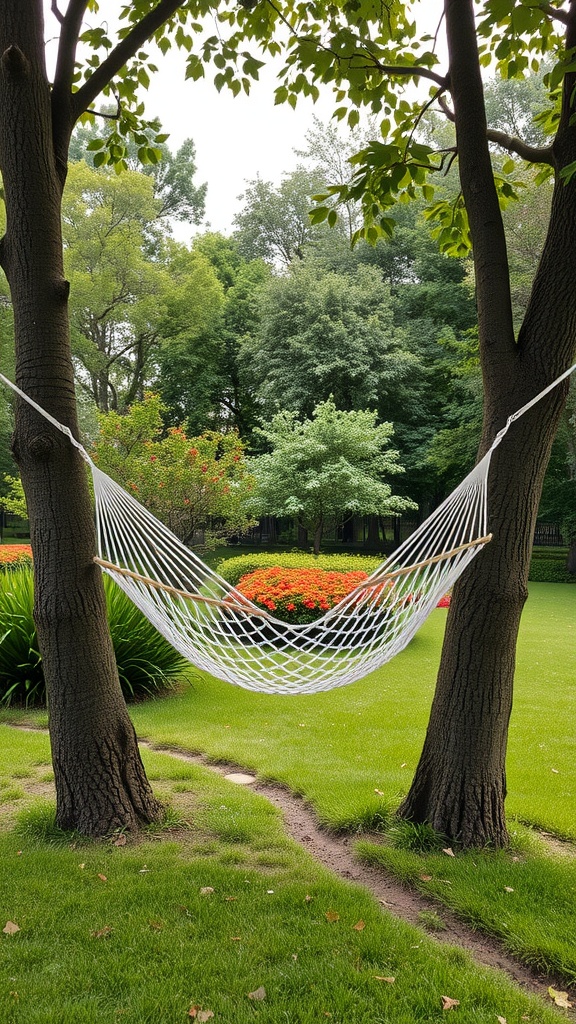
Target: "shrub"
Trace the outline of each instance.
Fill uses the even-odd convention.
[[[379,557],[344,554],[330,554],[315,556],[298,551],[277,554],[265,553],[250,553],[222,560],[217,567],[218,572],[232,585],[236,585],[242,577],[260,569],[279,567],[289,569],[311,568],[344,573],[359,571],[369,575],[382,563]]]
[[[110,629],[123,693],[128,701],[160,693],[174,685],[174,680],[184,672],[187,662],[160,634],[112,580],[105,576],[104,580]],[[28,707],[43,705],[45,701],[45,684],[33,617],[33,575],[29,569],[21,568],[8,574],[0,574],[0,705],[20,704]]]
[[[566,568],[566,554],[561,557],[551,555],[546,557],[538,556],[534,556],[531,562],[529,574],[529,581],[545,583],[576,583],[576,576],[568,572]]]
[[[0,544],[0,571],[6,571],[25,566],[32,566],[32,552],[29,544]]]

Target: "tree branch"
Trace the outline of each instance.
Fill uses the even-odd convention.
[[[548,164],[554,167],[556,166],[552,147],[536,147],[530,145],[520,138],[496,129],[488,128],[486,134],[488,140],[495,143],[508,151],[516,154],[528,162]],[[439,104],[445,115],[451,122],[455,122],[454,112],[449,108],[444,98],[440,95],[438,99]]]
[[[58,21],[62,24],[64,21],[64,17],[60,11],[58,7],[57,0],[52,0],[51,6],[51,10],[54,15]]]
[[[73,77],[77,44],[87,6],[87,0],[70,0],[65,17],[60,12],[56,13],[57,9],[57,0],[53,0],[52,9],[62,26],[58,48],[58,52],[53,87],[55,93],[59,95],[70,91]]]
[[[155,32],[159,28],[172,16],[179,7],[184,6],[181,0],[160,0],[156,7],[140,20],[117,45],[78,91],[72,97],[74,117],[75,121],[92,104],[105,87]]]
[[[532,146],[526,143],[520,138],[495,129],[488,129],[487,134],[488,140],[495,143],[510,152],[516,154],[528,162],[546,164],[555,167],[556,163],[554,159],[552,147],[538,147]]]
[[[562,10],[558,9],[547,3],[542,3],[537,6],[543,13],[548,14],[551,18],[559,21],[566,25],[569,25],[569,14]]]
[[[347,57],[336,53],[331,47],[325,45],[317,38],[308,36],[300,37],[290,22],[272,0],[267,1],[294,38],[306,42],[312,43],[320,49],[332,54],[337,61],[346,61],[350,64],[356,56],[371,61],[365,67],[375,67],[383,74],[404,77],[411,76],[428,78],[443,89],[447,87],[448,81],[430,69],[416,66],[390,65],[382,64],[368,49],[358,53],[354,53]]]

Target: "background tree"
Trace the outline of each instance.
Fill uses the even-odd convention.
[[[151,226],[157,222],[161,205],[154,197],[152,179],[136,171],[128,171],[119,176],[109,171],[92,169],[82,161],[71,166],[63,199],[63,233],[65,249],[65,267],[71,286],[70,306],[72,350],[77,362],[78,377],[97,407],[103,412],[113,409],[123,410],[142,393],[149,376],[153,352],[158,347],[159,321],[164,293],[168,292],[171,280],[160,259],[162,244],[159,238],[151,239]]]
[[[174,420],[187,420],[192,430],[215,429],[223,431],[236,429],[248,437],[255,422],[255,403],[251,384],[242,378],[239,363],[241,346],[252,337],[260,321],[260,289],[270,276],[270,268],[260,259],[246,261],[241,255],[237,242],[214,233],[209,233],[195,239],[191,254],[182,253],[170,268],[175,290],[167,305],[161,331],[164,340],[160,360],[159,388]]]
[[[165,143],[158,144],[158,140],[166,137],[157,134],[160,128],[159,122],[154,122],[155,128],[143,128],[140,144],[132,138],[126,139],[126,158],[128,167],[152,177],[154,198],[159,201],[157,216],[198,225],[204,219],[207,183],[197,186],[194,180],[197,168],[195,146],[192,139],[186,139],[174,155]],[[69,158],[72,162],[92,160],[98,166],[106,149],[106,141],[110,133],[103,131],[101,118],[91,115],[85,115],[82,122],[75,127],[70,143]],[[116,106],[104,105],[101,109],[101,114],[113,119],[117,111]],[[143,146],[148,148],[147,160],[143,162]],[[153,163],[149,158],[153,154]]]
[[[254,479],[247,471],[244,448],[237,434],[210,432],[195,437],[187,435],[183,427],[171,427],[163,434],[162,405],[158,396],[147,394],[142,403],[135,403],[125,416],[112,412],[100,418],[100,431],[94,446],[94,459],[102,470],[110,475],[130,492],[185,543],[198,543],[201,531],[203,546],[212,546],[216,541],[245,531],[254,524],[247,510],[247,504],[254,487]]]
[[[239,251],[247,259],[261,258],[273,264],[289,266],[295,258],[302,258],[305,244],[314,232],[309,213],[312,203],[312,197],[324,183],[316,172],[300,167],[285,176],[277,189],[271,183],[257,179],[248,183],[248,189],[243,195],[244,207],[234,220]]]
[[[386,477],[403,472],[397,452],[388,446],[394,429],[390,423],[377,423],[377,413],[368,411],[344,411],[337,408],[331,399],[316,405],[310,419],[299,420],[295,413],[284,410],[276,414],[261,433],[271,448],[270,452],[253,459],[251,465],[258,486],[252,507],[256,515],[268,514],[295,518],[300,526],[312,534],[314,554],[319,554],[324,528],[354,515],[382,515],[397,514],[416,507],[412,500],[394,495]]]

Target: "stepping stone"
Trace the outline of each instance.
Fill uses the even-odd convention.
[[[248,785],[252,784],[256,782],[256,777],[247,774],[241,773],[232,773],[224,776],[226,780],[227,780],[240,785]]]

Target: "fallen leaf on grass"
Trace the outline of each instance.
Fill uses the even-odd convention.
[[[420,880],[427,882],[432,880],[432,875],[422,874],[419,876]]]
[[[441,997],[442,1001],[442,1008],[444,1011],[452,1009],[460,1005],[460,1001],[444,995]]]
[[[356,924],[352,926],[353,930],[355,930],[359,932],[363,931],[365,928],[365,923],[363,920],[359,920]]]
[[[230,902],[237,901],[237,898],[232,896],[227,896],[229,897],[225,897],[225,902]]]
[[[259,986],[256,990],[248,993],[248,998],[254,1001],[263,1001],[266,997],[266,991],[264,986]]]
[[[205,895],[211,894],[215,891],[213,887],[209,886],[205,886],[200,888],[200,894]]]
[[[555,990],[553,987],[548,987],[548,994],[557,1006],[564,1008],[570,1008],[574,1005],[569,1000],[567,992]]]
[[[209,1009],[204,1010],[198,1005],[193,1005],[188,1012],[189,1017],[198,1021],[199,1022],[205,1022],[214,1017],[214,1012]]]
[[[500,1024],[507,1024],[507,1020],[505,1017],[498,1015],[497,1014],[497,1019],[499,1023]]]
[[[388,983],[389,984],[394,984],[395,982],[395,977],[391,976],[374,976],[376,980]]]
[[[551,771],[555,774],[559,774],[559,770],[552,768]]]
[[[11,935],[15,934],[21,930],[19,926],[14,922],[8,921],[3,929],[3,933],[8,934],[6,935]]]
[[[385,795],[384,792],[377,788],[375,788],[374,791],[376,794],[383,797]]]
[[[113,845],[116,847],[121,847],[126,846],[127,842],[127,838],[126,835],[122,834],[115,840]]]
[[[304,899],[306,903],[308,903],[312,902],[314,898],[312,895],[308,894],[307,893]]]
[[[331,923],[336,922],[340,920],[340,916],[338,912],[332,910],[328,910],[325,914],[326,919]]]
[[[453,848],[444,848],[443,847],[442,852],[448,856],[453,857],[455,857],[455,855],[452,849]]]
[[[107,876],[103,875],[105,874],[98,873],[97,877],[103,882],[106,882],[107,880]]]
[[[514,888],[513,888],[509,886],[505,886],[504,889],[504,891],[510,893],[514,892]]]
[[[105,938],[109,938],[111,935],[113,930],[111,926],[107,925],[100,929],[92,931],[91,934],[92,937],[98,939]]]

